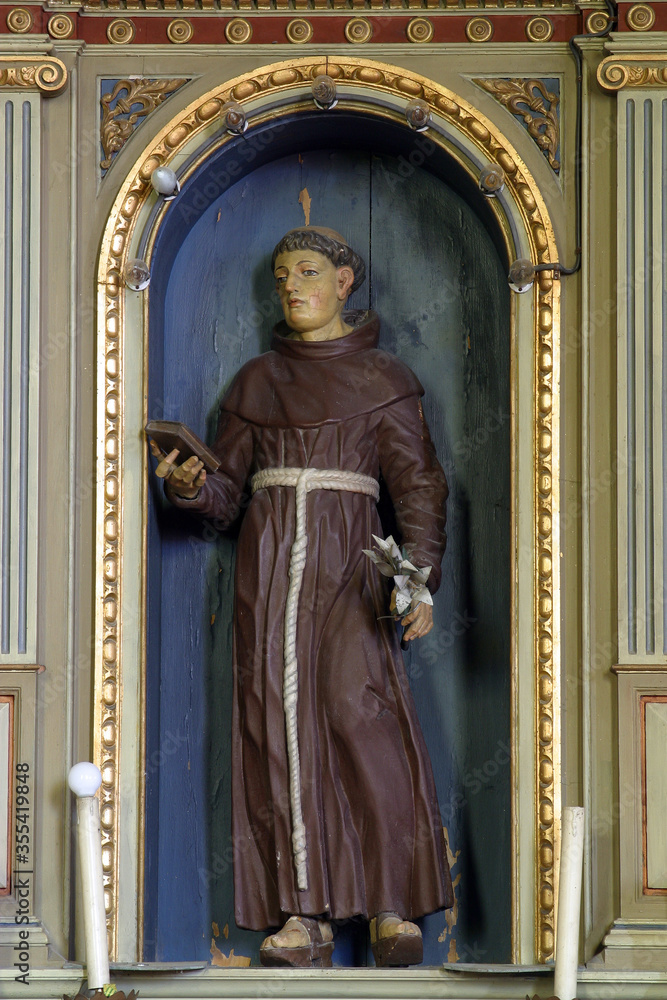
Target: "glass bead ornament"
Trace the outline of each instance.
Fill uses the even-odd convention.
[[[127,287],[134,291],[140,291],[148,287],[150,280],[150,270],[147,263],[141,259],[137,258],[128,260],[124,268],[124,280]]]

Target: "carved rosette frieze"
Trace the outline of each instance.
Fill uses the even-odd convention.
[[[625,88],[667,88],[667,54],[656,54],[645,53],[620,56],[611,56],[603,60],[598,67],[597,78],[601,88],[612,91],[619,91]]]
[[[101,133],[101,141],[104,157],[100,164],[103,171],[108,170],[114,157],[129,139],[137,126],[169,96],[174,93],[188,81],[184,78],[170,79],[152,79],[135,78],[118,80],[110,92],[101,94],[100,102],[102,110]]]
[[[559,152],[560,142],[559,95],[550,80],[551,90],[544,80],[519,78],[497,78],[495,79],[475,79],[474,82],[490,94],[519,120],[547,158],[554,172],[559,173],[560,169]]]
[[[99,285],[100,350],[98,354],[99,426],[98,478],[104,485],[98,504],[98,567],[104,567],[98,586],[97,648],[100,652],[96,668],[96,754],[103,773],[105,887],[111,955],[115,954],[118,911],[117,876],[119,776],[118,772],[120,665],[118,655],[121,627],[119,607],[122,576],[121,469],[124,317],[122,276],[140,211],[151,193],[150,176],[157,167],[168,164],[216,121],[225,102],[263,99],[267,108],[276,99],[273,115],[289,114],[318,75],[326,73],[339,84],[339,94],[359,90],[354,107],[366,106],[369,113],[394,115],[385,105],[368,97],[374,92],[407,101],[417,97],[427,102],[432,112],[465,136],[488,162],[500,164],[506,175],[506,188],[522,217],[534,263],[556,260],[556,242],[546,208],[533,178],[502,134],[477,109],[449,91],[407,70],[354,58],[322,59],[305,57],[264,68],[226,83],[184,109],[148,146],[129,173],[110,214],[100,256]],[[535,847],[536,867],[536,951],[540,962],[554,957],[554,906],[559,819],[558,674],[555,664],[558,641],[555,623],[555,527],[558,517],[553,485],[557,480],[558,423],[554,363],[554,333],[559,297],[550,274],[541,271],[536,288],[535,360],[534,377],[536,387],[534,490],[535,687],[539,694],[535,701],[536,781]],[[221,132],[218,142],[231,141]],[[284,99],[294,90],[294,102]]]
[[[37,90],[46,95],[56,94],[63,90],[67,82],[68,74],[65,65],[58,59],[53,57],[39,56],[32,57],[28,55],[21,56],[1,55],[0,60],[0,89],[15,88]]]

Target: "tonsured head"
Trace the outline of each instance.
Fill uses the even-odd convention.
[[[271,260],[287,325],[300,335],[326,330],[329,336],[333,328],[338,324],[348,296],[364,279],[365,267],[360,257],[347,246],[340,235],[323,227],[309,227],[288,232],[275,249]]]

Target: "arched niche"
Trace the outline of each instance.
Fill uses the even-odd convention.
[[[100,407],[99,416],[100,474],[106,484],[98,499],[99,647],[97,682],[101,711],[95,722],[98,758],[103,769],[105,863],[112,942],[118,955],[128,957],[144,925],[153,926],[144,886],[151,883],[154,843],[145,828],[146,800],[152,785],[137,777],[179,758],[180,732],[170,734],[177,748],[166,747],[167,729],[155,728],[148,688],[157,659],[144,639],[157,562],[146,563],[151,523],[146,486],[146,460],[141,431],[149,406],[166,397],[158,383],[164,369],[157,338],[148,357],[149,329],[165,328],[160,312],[170,293],[161,284],[188,241],[182,232],[206,223],[206,213],[246,175],[270,177],[276,165],[298,152],[330,149],[333,117],[337,154],[351,164],[355,155],[374,152],[387,174],[392,157],[397,177],[409,170],[449,189],[453,204],[467,205],[497,262],[495,279],[513,255],[556,260],[552,231],[538,191],[514,150],[483,116],[440,87],[402,70],[349,59],[327,69],[338,79],[339,103],[333,113],[313,112],[308,83],[323,67],[308,58],[286,67],[271,67],[231,82],[182,111],[146,150],[128,176],[111,213],[100,260]],[[508,792],[510,806],[508,895],[512,956],[525,960],[550,957],[553,946],[553,912],[549,904],[558,846],[558,696],[556,680],[558,587],[550,551],[558,504],[552,488],[557,423],[554,402],[553,338],[557,301],[551,281],[546,275],[533,294],[507,306],[507,414],[509,487],[507,585],[510,614],[508,629],[508,701],[511,769]],[[146,297],[124,291],[120,278],[125,262],[135,255],[161,262]],[[168,163],[180,172],[184,189],[178,201],[168,208],[150,192],[150,172],[160,163]],[[476,193],[476,173],[490,160],[501,163],[509,178],[505,194],[491,204]],[[229,96],[243,101],[251,122],[242,140],[221,132],[216,114]],[[432,107],[429,135],[417,136],[404,125],[404,107],[411,96],[422,96]],[[135,881],[138,889],[133,925],[120,920],[119,886]],[[134,852],[119,852],[120,836],[136,829]],[[473,783],[480,764],[493,768],[492,753],[461,777]],[[251,272],[260,303],[266,300],[266,280]],[[167,213],[180,213],[181,226],[169,225]],[[465,432],[449,440],[450,446],[466,442]],[[175,866],[179,855],[175,841],[170,848]],[[478,422],[468,433],[484,433]]]

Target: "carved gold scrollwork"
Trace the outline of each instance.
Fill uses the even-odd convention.
[[[597,78],[600,86],[607,90],[618,91],[626,87],[635,88],[667,88],[667,55],[657,54],[646,54],[644,55],[610,56],[602,61],[598,67]]]
[[[118,918],[118,812],[120,789],[118,768],[121,692],[120,660],[122,564],[122,434],[124,295],[121,278],[141,210],[152,190],[150,178],[154,168],[168,164],[211,126],[226,102],[262,98],[270,104],[278,97],[280,110],[271,114],[290,114],[289,92],[296,89],[295,100],[324,72],[351,91],[425,100],[432,113],[463,134],[487,162],[499,164],[505,172],[507,194],[512,197],[522,221],[534,263],[556,260],[556,247],[552,226],[537,184],[501,132],[478,110],[452,92],[411,71],[354,58],[303,58],[273,65],[235,79],[206,94],[182,111],[151,141],[128,174],[110,214],[103,241],[98,274],[100,331],[99,366],[99,433],[98,472],[103,488],[98,498],[97,565],[100,569],[97,592],[95,692],[95,758],[103,773],[102,825],[105,887],[111,955],[115,955]],[[554,958],[554,900],[557,890],[560,796],[559,683],[557,495],[553,486],[558,480],[558,380],[557,363],[558,293],[549,272],[540,272],[535,288],[534,427],[534,616],[535,750],[536,754],[534,840],[535,849],[536,951],[539,962]],[[369,113],[383,113],[377,105],[369,106]]]
[[[53,57],[8,56],[4,54],[0,59],[0,89],[15,87],[38,90],[46,94],[56,94],[64,88],[67,82],[68,74],[65,66],[60,60]]]
[[[557,112],[559,101],[558,95],[548,90],[543,81],[535,79],[477,79],[473,81],[488,92],[514,115],[521,118],[529,134],[547,157],[551,167],[557,174],[560,169],[558,154],[560,139],[559,121]]]
[[[114,155],[121,149],[132,134],[137,123],[149,114],[172,93],[188,81],[184,78],[158,80],[136,79],[118,81],[111,92],[101,97],[102,114],[101,139],[104,157],[100,165],[105,170],[110,167]],[[128,92],[126,96],[118,97],[124,91]],[[115,101],[114,108],[109,106]],[[129,115],[122,119],[120,115]]]

